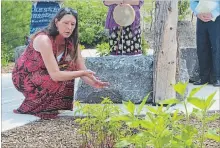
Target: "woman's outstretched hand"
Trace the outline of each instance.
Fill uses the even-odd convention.
[[[104,82],[100,80],[97,78],[94,79],[94,84],[92,84],[93,87],[98,88],[105,88],[109,86],[110,85],[109,82]]]
[[[105,88],[109,86],[110,85],[109,82],[104,82],[100,80],[99,79],[99,78],[95,76],[95,72],[94,72],[90,70],[86,70],[83,72],[83,76],[89,78],[91,81],[91,83],[87,83],[90,85],[95,88]]]

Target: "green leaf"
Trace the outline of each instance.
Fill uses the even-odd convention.
[[[175,104],[176,104],[180,102],[179,100],[175,98],[170,98],[172,99],[168,99],[158,102],[161,104],[170,104],[168,105],[172,104],[170,105]]]
[[[129,101],[126,106],[127,111],[132,115],[134,115],[135,108],[135,104],[133,103],[129,100]]]
[[[115,147],[116,147],[120,148],[130,146],[128,145],[133,144],[127,140],[123,140],[121,141],[117,143],[116,143]]]
[[[220,114],[216,114],[218,113],[214,114],[210,116],[205,118],[205,121],[209,122],[212,121],[216,120],[220,118]]]
[[[152,122],[144,120],[142,120],[139,122],[141,126],[142,127],[146,129],[154,129],[155,127],[155,126]]]
[[[193,108],[192,115],[196,116],[199,120],[200,118],[200,122],[202,120],[203,116],[202,112],[199,110],[195,108]]]
[[[132,118],[126,115],[120,115],[122,116],[117,116],[108,118],[106,121],[130,121],[131,119]]]
[[[189,95],[189,97],[192,97],[205,86],[208,84],[205,84],[199,87],[195,88],[192,89]]]
[[[134,120],[130,122],[126,122],[127,125],[131,128],[138,128],[140,125],[140,121],[136,120],[137,121]]]
[[[172,122],[174,122],[179,121],[179,120],[184,118],[184,116],[182,115],[178,115],[179,111],[180,110],[176,110],[173,114],[172,118]]]
[[[143,100],[139,106],[137,110],[137,115],[140,115],[140,111],[141,112],[143,108],[146,103],[146,102],[148,99],[151,92],[146,95],[148,96],[145,96]]]
[[[215,132],[217,131],[213,131],[209,130],[208,133],[207,132],[205,136],[209,139],[215,140],[216,142],[220,142],[220,135]]]
[[[187,101],[196,107],[202,110],[205,110],[206,108],[205,101],[206,100],[195,97],[189,97],[188,96]]]
[[[185,83],[179,82],[177,84],[173,85],[174,90],[179,94],[182,96],[184,96],[185,91],[186,93],[186,87],[187,89],[188,82]]]
[[[156,107],[148,106],[145,107],[151,112],[157,114],[157,112]]]
[[[215,92],[209,95],[205,102],[206,108],[208,109],[214,104],[215,100],[213,100],[216,93],[216,90]]]

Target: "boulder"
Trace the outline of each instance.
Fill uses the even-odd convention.
[[[97,76],[103,81],[107,81],[111,84],[108,88],[102,89],[95,89],[90,86],[86,84],[81,80],[79,80],[77,88],[78,88],[75,94],[75,99],[85,103],[98,103],[102,101],[102,97],[108,97],[115,103],[121,103],[122,101],[126,101],[130,100],[134,103],[140,103],[147,94],[153,90],[152,84],[153,82],[153,56],[151,55],[146,56],[139,55],[137,56],[116,56],[94,57],[86,58],[85,62],[88,69],[95,71]],[[147,102],[152,102],[152,98],[151,96]]]
[[[191,47],[195,48],[196,46],[196,26],[195,24],[197,23],[190,21],[179,21],[178,23],[177,34],[178,32],[179,46],[180,48],[184,48]]]
[[[186,68],[188,72],[189,78],[192,81],[197,81],[199,78],[199,67],[197,54],[197,50],[196,48],[192,48],[188,47],[190,48],[181,48],[180,51],[180,59],[185,60],[186,64]]]

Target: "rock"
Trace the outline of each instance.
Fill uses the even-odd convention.
[[[179,46],[180,48],[191,47],[196,47],[196,21],[178,21],[177,31],[178,35]],[[153,25],[151,29],[149,29],[149,27],[144,30],[146,32],[143,32],[145,37],[145,38],[149,44],[149,47],[153,49],[154,47],[154,27]]]
[[[180,57],[179,64],[179,71],[176,82],[179,83],[177,82],[182,82],[184,83],[188,81],[189,80],[189,76],[186,64],[186,60],[181,58]],[[176,92],[176,97],[181,100],[183,99],[182,96],[177,93]],[[184,96],[184,98],[187,96],[188,92],[188,88],[187,86]]]
[[[179,21],[178,23],[178,27],[177,29],[179,41],[179,46],[180,48],[187,47],[196,47],[196,26],[194,22],[188,21]]]
[[[179,78],[178,76],[176,81],[179,82],[180,82],[180,81],[185,83],[186,82],[189,80],[189,76],[186,64],[186,60],[184,59],[180,59],[179,64]]]
[[[14,60],[16,63],[17,60],[24,51],[26,47],[27,46],[19,46],[15,48]]]
[[[180,51],[180,57],[181,59],[186,61],[186,67],[188,72],[189,78],[192,81],[197,81],[199,78],[199,67],[197,54],[197,50],[196,48],[192,48],[188,47],[190,48],[181,48]]]
[[[85,62],[88,69],[95,71],[97,76],[103,81],[108,81],[110,84],[109,88],[101,89],[95,89],[90,86],[86,84],[81,80],[79,79],[78,88],[75,94],[75,99],[82,102],[91,103],[98,103],[102,101],[102,97],[108,97],[115,103],[121,103],[122,101],[126,101],[130,100],[134,103],[140,103],[147,94],[153,90],[152,84],[153,82],[153,56],[151,55],[146,56],[140,55],[138,56],[116,56],[96,57],[86,58]],[[151,96],[148,102],[153,101]]]

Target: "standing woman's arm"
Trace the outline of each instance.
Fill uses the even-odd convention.
[[[135,5],[139,5],[140,1],[141,0],[124,0],[123,3],[126,4]]]
[[[103,0],[103,3],[107,6],[115,4],[122,4],[124,0]]]

